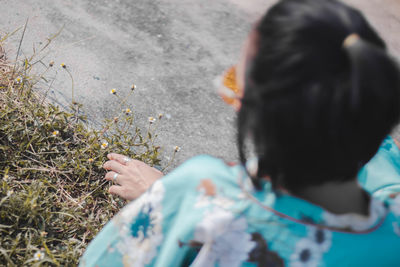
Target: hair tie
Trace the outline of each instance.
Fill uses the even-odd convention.
[[[344,48],[347,48],[355,44],[360,38],[359,34],[353,33],[349,35],[344,39],[342,46],[343,45]]]

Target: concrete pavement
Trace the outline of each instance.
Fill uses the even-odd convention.
[[[159,128],[159,144],[169,151],[176,145],[183,147],[175,162],[177,164],[194,155],[205,153],[231,160],[237,159],[235,140],[235,113],[221,101],[215,91],[213,80],[229,66],[236,62],[242,42],[254,21],[275,1],[265,0],[103,0],[94,1],[84,0],[60,1],[56,0],[0,0],[0,33],[10,32],[24,24],[29,16],[29,24],[22,48],[22,53],[30,55],[33,44],[38,45],[64,26],[63,31],[50,47],[44,62],[55,61],[57,67],[62,62],[66,63],[74,78],[76,100],[84,104],[86,113],[95,124],[105,117],[113,117],[118,101],[109,94],[110,88],[117,88],[122,95],[134,82],[137,86],[136,94],[128,101],[135,112],[139,122],[144,125],[148,117],[163,112],[166,116]],[[400,2],[396,0],[346,0],[363,10],[388,43],[391,50],[400,59]],[[69,103],[71,82],[67,74],[56,67],[48,76],[57,78],[50,96],[60,104]],[[10,56],[16,50],[20,33],[9,39]]]

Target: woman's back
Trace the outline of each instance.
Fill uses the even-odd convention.
[[[368,188],[372,191],[379,190],[377,198],[371,198],[369,216],[363,217],[355,214],[335,215],[306,201],[284,193],[278,194],[271,191],[270,182],[265,182],[262,192],[253,190],[249,179],[244,174],[244,169],[238,165],[230,166],[221,160],[206,156],[200,156],[190,160],[158,182],[141,198],[125,207],[108,225],[90,245],[81,262],[81,266],[118,266],[126,263],[126,266],[225,266],[233,267],[238,266],[398,266],[400,259],[398,252],[400,245],[400,194],[396,195],[396,189],[382,187],[385,177],[374,177],[379,170],[382,160],[394,160],[398,163],[391,170],[387,170],[387,186],[400,182],[400,165],[399,150],[389,137],[382,146],[380,151],[366,167],[370,170],[367,179],[381,178],[382,182],[379,188]]]

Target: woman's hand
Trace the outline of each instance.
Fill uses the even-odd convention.
[[[105,179],[115,182],[109,189],[109,193],[117,195],[127,200],[132,200],[137,198],[143,193],[157,180],[163,176],[163,173],[139,160],[135,160],[119,154],[113,153],[107,155],[109,161],[104,163],[103,168],[110,171],[105,175]]]

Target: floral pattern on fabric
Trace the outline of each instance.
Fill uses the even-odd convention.
[[[242,262],[246,260],[250,251],[254,248],[255,244],[251,239],[251,235],[246,232],[248,226],[245,218],[243,217],[236,218],[232,213],[218,207],[214,207],[211,211],[207,211],[203,219],[195,228],[194,241],[202,243],[203,245],[199,253],[193,263],[191,267],[206,267],[213,266],[217,263],[222,267],[236,267],[240,266]]]
[[[393,199],[391,204],[390,209],[394,215],[399,216],[400,216],[400,194],[397,194]]]
[[[398,222],[393,222],[392,224],[394,233],[400,237],[400,227]]]
[[[230,208],[231,206],[235,204],[236,203],[232,200],[217,193],[217,189],[213,182],[209,179],[202,179],[199,186],[198,185],[197,189],[200,193],[197,198],[194,207],[197,208],[204,208],[213,205],[226,209]]]
[[[320,263],[320,262],[322,255],[321,250],[317,243],[312,240],[308,238],[303,238],[298,241],[295,247],[294,253],[291,255],[290,260],[289,266],[292,267],[317,267]]]
[[[162,212],[162,202],[165,191],[162,182],[156,182],[151,188],[151,189],[133,203],[121,211],[114,220],[114,222],[119,229],[119,234],[122,238],[116,245],[117,250],[123,255],[123,260],[124,266],[132,266],[139,267],[144,266],[150,263],[156,255],[158,246],[161,244],[163,239],[162,228],[163,217]]]
[[[400,246],[400,198],[398,194],[400,190],[400,151],[393,144],[389,150],[381,147],[374,159],[367,164],[360,183],[366,190],[371,198],[369,216],[350,214],[339,215],[333,214],[314,204],[286,193],[274,191],[267,180],[260,191],[253,190],[252,186],[243,166],[229,166],[221,160],[208,156],[199,156],[190,160],[157,182],[149,191],[122,210],[98,235],[89,245],[80,263],[80,267],[111,266],[147,266],[151,267],[170,266],[204,266],[271,267],[292,266],[296,267],[331,266],[398,266],[400,262],[398,250]],[[385,191],[378,200],[375,195],[377,189]],[[374,257],[359,257],[372,252]],[[393,143],[392,139],[388,138],[385,142]]]
[[[309,236],[308,234],[309,239],[313,241],[316,245],[317,244],[321,252],[326,252],[330,249],[332,242],[332,232],[330,231],[324,230],[317,227],[309,227]]]
[[[327,211],[323,213],[323,219],[326,225],[331,227],[345,229],[349,229],[355,231],[362,231],[367,229],[371,227],[384,217],[387,211],[387,210],[382,202],[376,199],[372,198],[370,202],[369,212],[369,216],[364,216],[357,214],[348,214],[338,215],[331,213]]]
[[[284,260],[275,252],[270,250],[266,241],[260,233],[252,233],[252,241],[256,243],[255,247],[253,249],[249,254],[249,258],[248,259],[249,262],[255,263],[260,267],[266,266],[271,267],[283,267],[284,265]]]
[[[296,244],[294,251],[290,258],[290,266],[296,267],[309,266],[317,266],[319,265],[324,253],[328,251],[331,247],[332,241],[332,232],[330,231],[318,228],[319,227],[309,226],[308,229],[308,236],[299,240]]]

